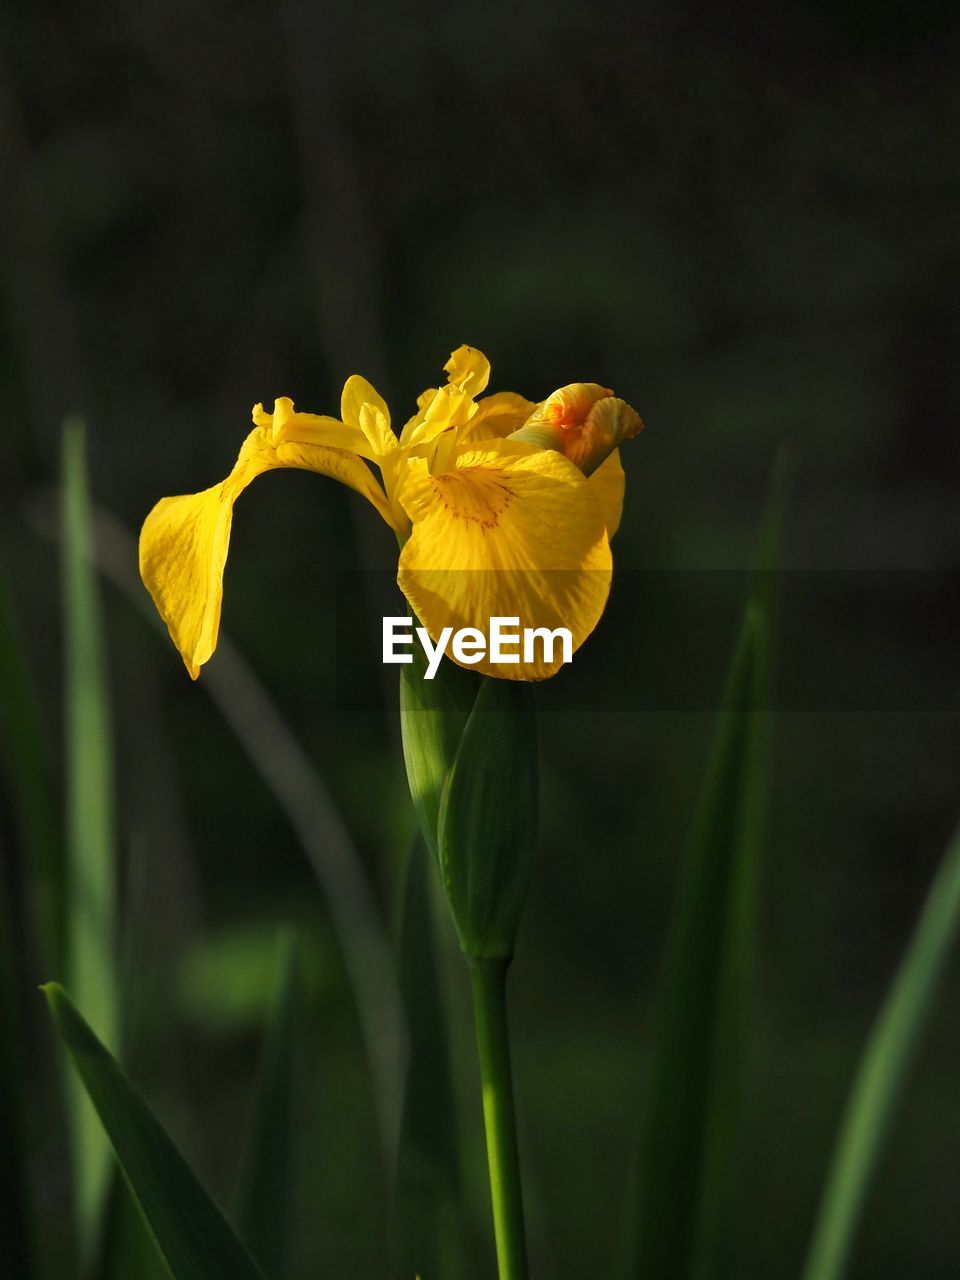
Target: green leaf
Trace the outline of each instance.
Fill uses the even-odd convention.
[[[167,1134],[107,1050],[58,984],[50,983],[43,988],[60,1035],[115,1152],[117,1160],[174,1280],[263,1280],[262,1275],[212,1199],[206,1193]]]
[[[286,1280],[291,1273],[293,1225],[297,1018],[299,975],[299,949],[295,933],[283,933],[279,941],[277,975],[273,1000],[270,1008],[262,1056],[261,1075],[247,1158],[247,1171],[239,1218],[241,1235],[270,1280]]]
[[[837,1280],[843,1276],[859,1218],[896,1105],[928,1019],[929,1010],[960,926],[960,831],[949,845],[928,895],[917,926],[871,1034],[852,1087],[817,1215],[803,1280]]]
[[[400,712],[403,747],[410,794],[423,836],[431,852],[438,857],[437,833],[442,792],[448,774],[455,758],[462,734],[477,694],[478,678],[446,659],[441,662],[434,679],[425,680],[426,663],[422,651],[414,646],[413,661],[400,667]]]
[[[459,1147],[446,1014],[439,979],[438,946],[430,881],[436,874],[424,843],[417,839],[408,862],[400,953],[400,980],[407,1018],[409,1050],[394,1201],[393,1270],[395,1276],[464,1276],[468,1251],[463,1238]]]
[[[111,1183],[100,1264],[97,1271],[98,1280],[129,1280],[132,1276],[137,1280],[169,1280],[169,1271],[129,1186],[123,1177],[114,1177]]]
[[[63,595],[66,667],[65,696],[67,782],[66,969],[68,982],[106,1044],[116,1047],[119,1035],[118,995],[116,973],[116,865],[113,781],[113,750],[98,583],[92,562],[92,539],[83,423],[72,419],[64,425],[62,460],[63,502]],[[79,1251],[82,1264],[88,1265],[98,1245],[110,1167],[107,1144],[89,1104],[78,1090],[72,1089],[70,1112]]]
[[[789,472],[787,457],[782,449],[772,469],[747,594],[744,616],[721,707],[709,764],[696,810],[665,962],[645,1135],[638,1167],[630,1274],[662,1280],[708,1280],[724,1271],[729,1187],[733,1183],[738,1152],[738,1112],[755,923],[764,788],[766,701],[770,678],[771,635]]]
[[[654,1050],[648,1125],[641,1160],[639,1220],[634,1275],[660,1279],[708,1277],[718,1272],[722,1246],[722,1226],[733,1155],[746,990],[752,942],[761,790],[759,768],[765,628],[761,605],[749,603],[732,664],[706,780],[698,806],[667,957],[659,1025]]]
[[[460,740],[455,760],[447,775],[442,794],[438,824],[438,849],[443,882],[463,952],[472,959],[509,959],[526,896],[535,852],[539,808],[537,716],[534,689],[529,683],[484,678]]]

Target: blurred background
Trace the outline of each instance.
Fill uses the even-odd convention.
[[[287,394],[310,412],[336,412],[345,376],[365,373],[403,421],[457,344],[472,343],[492,359],[492,385],[537,399],[573,379],[602,381],[640,410],[648,429],[623,452],[629,482],[611,606],[596,637],[543,693],[542,851],[511,980],[517,1083],[537,1276],[601,1275],[596,1245],[616,1240],[643,1106],[648,1041],[664,939],[769,474],[781,447],[793,463],[756,978],[734,1274],[765,1278],[797,1274],[847,1085],[960,806],[958,678],[960,411],[960,84],[953,5],[666,5],[577,0],[367,4],[258,1],[6,4],[0,74],[0,387],[0,563],[41,707],[57,797],[63,768],[60,593],[55,515],[61,421],[71,412],[87,419],[92,494],[107,522],[105,604],[125,919],[136,950],[124,1056],[132,1076],[220,1201],[233,1204],[278,923],[301,926],[308,978],[301,1071],[297,1275],[387,1276],[386,1189],[364,1039],[329,906],[290,812],[265,778],[280,721],[330,791],[389,934],[413,829],[399,749],[395,674],[378,665],[384,582],[396,556],[390,532],[345,489],[311,474],[274,472],[247,491],[237,508],[222,623],[238,654],[217,657],[195,686],[143,607],[132,538],[158,497],[208,487],[228,473],[256,402]],[[850,1271],[855,1277],[954,1277],[960,1268],[956,1202],[960,970],[954,964],[885,1155]],[[42,1100],[60,1061],[34,982],[64,975],[40,972],[11,719],[6,716],[0,829],[30,1071]],[[492,1274],[473,1044],[453,1035],[467,1182],[463,1213],[482,1275]],[[56,1107],[32,1110],[28,1132],[47,1245],[65,1259],[66,1146]],[[454,957],[443,979],[462,1006],[464,977]],[[269,718],[243,682],[251,672],[270,696]],[[222,708],[244,705],[241,737]]]

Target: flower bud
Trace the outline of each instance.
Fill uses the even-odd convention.
[[[438,825],[438,845],[441,873],[463,953],[470,959],[510,959],[527,892],[535,854],[539,804],[537,722],[533,687],[527,683],[486,678],[482,682],[442,793]]]
[[[425,681],[415,662],[403,667],[401,678],[401,727],[410,790],[427,844],[435,855],[461,947],[470,959],[509,959],[526,896],[535,848],[539,804],[536,714],[533,689],[528,683],[476,677],[444,660],[435,680]]]
[[[639,415],[621,399],[615,397],[610,389],[592,383],[575,383],[557,390],[540,403],[521,428],[511,437],[563,453],[587,475],[596,470],[615,448],[641,431],[644,425]]]

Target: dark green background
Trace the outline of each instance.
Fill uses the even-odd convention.
[[[404,420],[453,347],[468,341],[492,359],[493,386],[538,398],[572,379],[600,380],[638,408],[649,429],[623,451],[629,486],[612,603],[599,635],[543,693],[543,847],[511,984],[535,1271],[543,1279],[607,1274],[643,1103],[645,1049],[670,903],[735,621],[738,592],[774,456],[787,445],[794,467],[784,585],[783,688],[778,703],[737,1245],[741,1277],[796,1275],[845,1088],[960,804],[957,666],[960,282],[960,81],[951,6],[545,4],[108,3],[5,5],[1,29],[0,521],[4,557],[55,744],[60,738],[57,549],[45,533],[63,413],[87,415],[95,497],[132,531],[158,496],[205,487],[227,474],[255,402],[286,393],[312,412],[336,412],[343,377],[363,371]],[[274,923],[299,919],[317,944],[303,1075],[301,1274],[384,1276],[383,1194],[372,1106],[353,1009],[321,896],[283,816],[181,660],[111,587],[107,599],[123,843],[142,852],[146,902],[132,1072],[211,1186],[230,1202],[255,1070],[258,1012]],[[312,475],[264,477],[238,505],[223,621],[330,783],[392,918],[399,870],[412,830],[398,749],[394,674],[378,670],[379,618],[357,571],[391,566],[394,539],[354,495]],[[960,1269],[957,971],[954,966],[872,1197],[851,1273],[860,1280],[954,1277]],[[478,1240],[488,1239],[472,1045],[457,1043]],[[372,694],[345,697],[334,613],[338,599],[367,650]],[[51,1219],[64,1195],[63,1151],[52,1117],[36,1136],[37,1165]],[[212,947],[239,946],[228,1009],[217,1009],[202,980]],[[22,882],[14,799],[5,785],[3,839],[12,883]],[[48,1073],[53,1050],[39,1026],[30,1052]]]

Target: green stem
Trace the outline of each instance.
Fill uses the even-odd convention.
[[[505,995],[505,983],[508,959],[469,959],[472,982],[477,1043],[482,1086],[483,1106],[499,1280],[527,1280],[528,1271]]]

